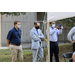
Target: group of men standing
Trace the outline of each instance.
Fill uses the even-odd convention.
[[[20,28],[21,26],[21,25],[20,21],[15,21],[14,23],[14,27],[8,32],[7,39],[7,43],[9,47],[12,57],[12,61],[14,62],[17,61],[17,57],[20,62],[24,61],[23,60],[23,52],[21,42],[21,33],[22,33]],[[30,32],[30,36],[32,40],[31,48],[33,51],[33,62],[37,62],[37,55],[39,57],[38,60],[38,62],[42,62],[44,56],[42,55],[44,55],[43,52],[42,42],[41,39],[44,39],[44,36],[41,30],[40,29],[40,23],[37,21],[34,22],[34,27],[32,28]],[[62,34],[62,30],[61,26],[59,30],[58,31],[59,26],[57,26],[59,25],[55,26],[55,22],[50,22],[50,59],[51,63],[52,61],[53,52],[55,56],[55,61],[58,62],[59,62],[59,57],[58,56],[59,52],[58,43],[57,45],[58,36],[56,35]]]
[[[20,21],[15,21],[14,23],[14,27],[8,32],[7,39],[7,43],[9,47],[12,57],[12,60],[13,62],[17,61],[17,57],[20,62],[24,61],[23,60],[23,52],[21,42],[21,33],[22,33],[20,28],[21,26],[21,25]],[[37,21],[34,22],[34,27],[32,28],[30,32],[30,36],[32,40],[31,48],[33,51],[33,62],[37,62],[37,55],[39,57],[38,60],[38,62],[42,62],[44,56],[42,55],[44,55],[43,52],[42,42],[41,39],[44,39],[44,36],[41,30],[40,29],[40,23]],[[59,62],[59,57],[58,56],[59,52],[59,48],[57,43],[58,39],[58,35],[61,34],[62,34],[62,28],[63,30],[62,26],[60,27],[57,25],[56,27],[55,22],[50,22],[50,62],[52,62],[52,57],[54,52],[55,57],[55,61],[58,62]],[[59,31],[58,29],[59,27]],[[47,30],[46,31],[47,33]]]
[[[12,61],[15,62],[17,61],[17,57],[19,62],[21,62],[23,61],[23,52],[21,42],[21,33],[22,35],[21,28],[20,30],[21,25],[20,21],[15,21],[14,23],[14,27],[8,32],[7,39],[7,43],[9,47],[12,57]],[[36,62],[37,60],[37,54],[39,58],[38,61],[39,62],[41,62],[43,59],[43,51],[41,39],[45,38],[44,37],[44,36],[40,29],[39,30],[40,26],[40,23],[36,21],[35,23],[34,21],[34,26],[31,30],[30,32],[30,36],[32,40],[32,43],[31,48],[33,51],[33,62]]]

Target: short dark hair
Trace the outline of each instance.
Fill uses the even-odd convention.
[[[56,21],[54,21],[53,21],[48,24],[53,24],[51,23]]]
[[[48,23],[51,24],[52,24],[52,22]]]
[[[34,25],[37,25],[38,21],[36,21],[35,20]]]
[[[16,21],[18,20],[14,21],[14,25],[18,23],[19,22],[21,21]]]

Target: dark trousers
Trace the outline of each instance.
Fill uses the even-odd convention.
[[[57,62],[59,62],[59,56],[58,58],[59,50],[58,43],[56,42],[50,42],[50,62],[52,62],[52,57],[54,52],[55,60]]]
[[[75,43],[73,43],[73,52],[75,52]]]

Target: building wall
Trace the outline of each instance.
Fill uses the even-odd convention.
[[[37,13],[35,12],[27,12],[26,15],[21,15],[17,17],[18,16],[10,16],[6,17],[6,15],[1,15],[1,42],[4,47],[6,44],[6,38],[9,30],[14,27],[14,22],[15,20],[19,20],[21,22],[22,36],[22,40],[21,38],[22,42],[26,43],[24,42],[30,42],[31,41],[30,36],[30,31],[32,28],[34,24],[34,21],[38,20],[37,19]]]

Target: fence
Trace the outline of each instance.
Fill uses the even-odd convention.
[[[59,35],[58,38],[58,43],[70,43],[70,41],[68,41],[67,36],[67,35],[71,28],[64,28],[63,31],[62,35]]]

